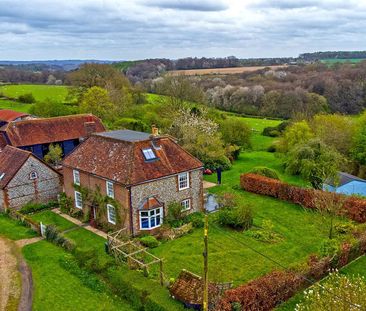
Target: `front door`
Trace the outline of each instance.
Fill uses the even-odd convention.
[[[96,225],[96,208],[95,206],[91,206],[90,214],[89,217],[90,225],[93,227],[97,226]]]

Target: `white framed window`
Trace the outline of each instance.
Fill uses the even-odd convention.
[[[140,229],[143,230],[148,230],[160,227],[163,221],[163,208],[159,208],[150,210],[142,211],[139,212],[140,220]]]
[[[156,158],[156,156],[154,152],[151,148],[146,148],[148,149],[142,149],[143,154],[145,158],[145,160],[152,160]]]
[[[30,180],[34,180],[38,178],[38,176],[37,172],[33,171],[29,174],[29,178]]]
[[[107,204],[107,214],[108,222],[114,224],[116,224],[116,211],[114,206],[109,204]]]
[[[108,197],[113,198],[114,198],[114,184],[110,181],[106,181],[106,192]]]
[[[186,173],[182,173],[178,175],[178,186],[179,190],[183,190],[189,188],[189,174],[187,171]]]
[[[186,211],[191,209],[191,199],[186,199],[181,201],[182,211]]]
[[[73,174],[74,184],[79,185],[80,185],[80,175],[79,171],[75,170],[73,170]]]
[[[81,209],[82,209],[83,205],[83,202],[81,193],[77,191],[75,191],[75,207]]]

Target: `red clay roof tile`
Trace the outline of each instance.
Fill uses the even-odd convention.
[[[27,160],[31,154],[30,152],[18,149],[11,146],[7,146],[0,151],[0,189],[3,189],[15,175]]]
[[[126,141],[119,138],[107,137],[105,132],[100,134],[94,134],[72,152],[63,162],[64,165],[70,167],[80,170],[111,180],[118,182],[124,185],[131,185],[145,182],[149,180],[157,179],[182,172],[201,168],[203,165],[200,161],[188,153],[169,137],[159,137],[155,138],[155,149],[151,139],[133,140]],[[146,148],[152,148],[157,157],[157,160],[146,161],[141,150]],[[128,131],[129,136],[133,131]],[[107,133],[116,133],[117,131]]]
[[[12,146],[20,147],[21,146],[30,146],[40,144],[59,142],[88,136],[93,122],[95,123],[94,132],[103,132],[105,129],[100,119],[93,115],[90,114],[86,115],[75,115],[51,118],[27,120],[15,122],[10,122],[7,126],[2,128],[2,129],[7,135]]]
[[[2,109],[4,110],[0,110],[0,120],[3,121],[10,122],[15,120],[18,118],[29,116],[29,114],[15,111],[11,110],[10,110]]]

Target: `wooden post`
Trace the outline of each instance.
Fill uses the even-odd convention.
[[[204,236],[204,254],[203,252],[204,260],[204,279],[203,277],[204,282],[203,287],[204,285],[203,294],[203,311],[208,311],[208,216],[206,213],[205,217]]]
[[[163,262],[161,259],[159,263],[160,269],[160,282],[161,286],[164,286],[164,282],[163,269]]]

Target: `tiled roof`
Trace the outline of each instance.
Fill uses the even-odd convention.
[[[6,146],[5,148],[0,151],[0,189],[4,188],[15,175],[27,160],[32,153],[25,151],[10,146]]]
[[[356,176],[343,172],[338,172],[338,178],[335,179],[337,180],[332,179],[328,179],[325,183],[327,184],[336,187],[334,186],[340,187],[353,181],[365,182],[366,184],[366,180],[360,178]]]
[[[164,206],[163,205],[157,198],[153,197],[148,197],[150,198],[145,199],[140,207],[140,209],[146,210],[153,209],[160,207]]]
[[[22,146],[28,146],[40,144],[59,142],[88,136],[89,132],[99,132],[106,131],[100,119],[90,114],[85,115],[75,115],[51,118],[27,120],[15,122],[10,122],[7,126],[2,128],[8,137],[11,145],[19,147]]]
[[[109,137],[104,134],[94,134],[72,152],[63,162],[65,166],[74,168],[111,180],[118,182],[124,185],[131,185],[145,182],[146,181],[160,178],[186,171],[197,169],[202,167],[203,165],[200,161],[188,153],[169,137],[156,137],[153,142],[150,138],[133,142]],[[151,148],[156,155],[157,159],[146,161],[143,154],[142,149]],[[118,134],[115,130],[114,137]]]
[[[29,116],[29,114],[20,112],[15,112],[17,111],[2,109],[4,110],[0,110],[0,120],[3,121],[10,122],[22,117]]]

